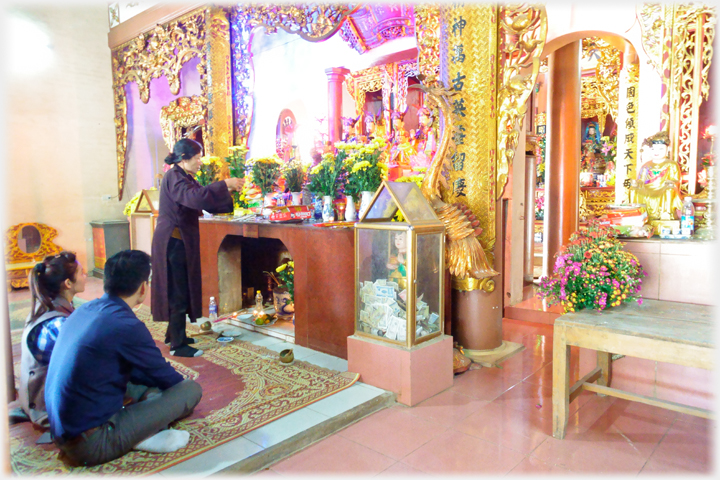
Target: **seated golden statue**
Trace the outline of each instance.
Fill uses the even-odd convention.
[[[390,165],[397,166],[410,166],[410,157],[416,153],[409,139],[408,133],[404,130],[403,114],[395,111],[391,116],[393,129],[388,136],[387,141],[390,150],[389,161]]]
[[[667,132],[662,131],[646,139],[644,143],[650,148],[649,154],[652,159],[644,163],[638,171],[637,180],[631,180],[630,191],[630,203],[638,203],[646,205],[649,221],[676,220],[676,211],[682,208],[679,189],[681,172],[677,162],[669,158],[669,137]]]

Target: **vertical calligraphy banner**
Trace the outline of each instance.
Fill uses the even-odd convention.
[[[469,206],[478,219],[483,230],[482,234],[478,237],[490,264],[494,264],[493,252],[496,236],[495,164],[496,158],[496,113],[495,108],[497,63],[496,59],[497,43],[497,9],[495,5],[470,4],[449,4],[441,6],[440,74],[441,81],[448,88],[461,94],[453,97],[451,108],[457,116],[457,122],[453,137],[457,149],[452,153],[446,189],[442,190],[443,201],[450,203],[463,203]],[[470,285],[472,279],[454,279],[453,286],[462,290],[473,290],[480,285]]]
[[[629,203],[629,190],[630,180],[635,178],[639,161],[637,132],[638,112],[638,86],[639,66],[635,64],[628,64],[620,73],[617,130],[615,197],[616,203]]]

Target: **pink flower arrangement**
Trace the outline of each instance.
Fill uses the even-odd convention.
[[[586,229],[573,233],[568,244],[563,246],[557,255],[552,276],[540,278],[538,297],[549,299],[550,305],[561,303],[566,313],[587,308],[602,310],[610,306],[616,306],[634,299],[642,303],[640,295],[642,279],[646,274],[636,257],[623,249],[622,245],[615,237],[615,231],[610,227],[601,224],[596,220],[592,220]]]

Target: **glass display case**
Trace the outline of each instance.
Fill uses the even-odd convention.
[[[355,233],[356,267],[356,307],[355,334],[410,347],[443,334],[444,320],[444,280],[445,228],[415,183],[383,182],[371,201],[370,206],[356,225]]]

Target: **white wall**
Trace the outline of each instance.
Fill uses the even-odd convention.
[[[13,225],[24,222],[41,222],[58,229],[57,244],[66,249],[76,251],[83,265],[93,268],[91,220],[121,218],[124,202],[100,200],[104,194],[117,195],[117,176],[111,66],[107,37],[108,29],[107,5],[101,4],[63,7],[47,5],[8,7],[4,13],[4,60],[19,52],[21,58],[32,59],[34,54],[27,50],[28,40],[22,33],[11,37],[9,19],[13,10],[44,31],[49,39],[49,62],[45,68],[34,73],[5,68],[5,128],[4,171],[5,213],[3,231]],[[41,63],[29,62],[37,67]]]

